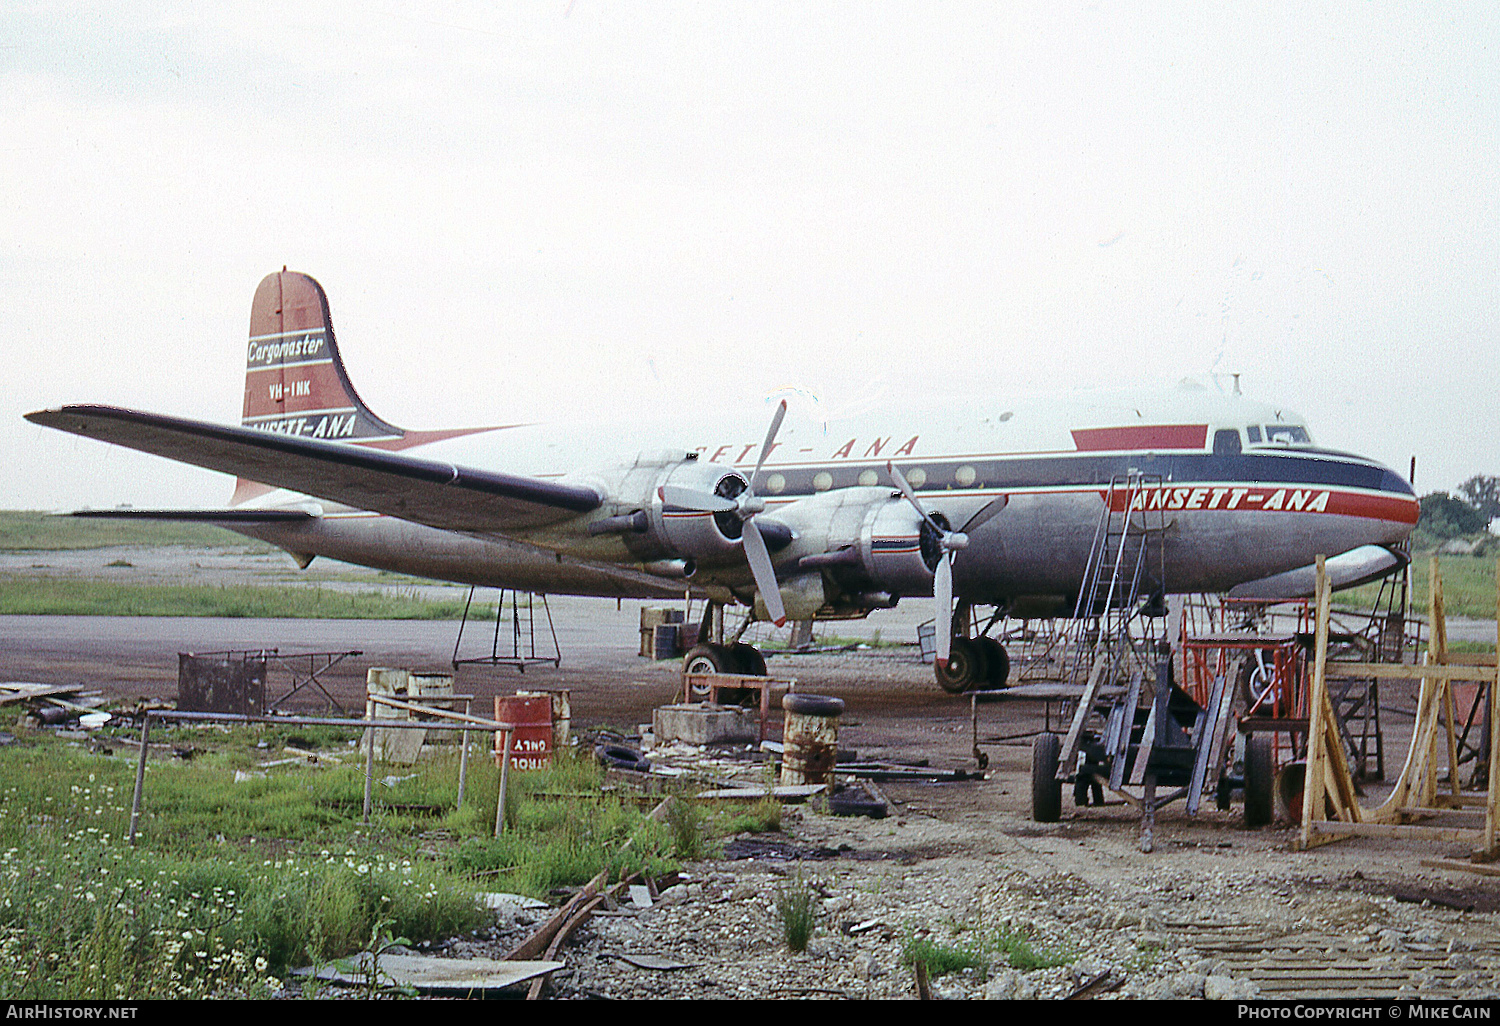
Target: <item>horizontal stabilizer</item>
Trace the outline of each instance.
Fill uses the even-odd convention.
[[[1400,571],[1410,561],[1407,555],[1376,545],[1365,545],[1329,558],[1324,563],[1333,590],[1352,588]],[[1229,592],[1230,598],[1273,601],[1310,597],[1315,592],[1316,564],[1309,565],[1235,586]]]
[[[591,488],[458,466],[363,446],[184,419],[107,406],[85,405],[33,412],[25,416],[31,422],[354,507],[444,529],[474,532],[497,532],[541,526],[594,510],[602,498]]]
[[[297,522],[317,519],[318,514],[306,509],[294,508],[273,509],[150,510],[142,509],[78,510],[66,515],[85,518],[230,524]]]

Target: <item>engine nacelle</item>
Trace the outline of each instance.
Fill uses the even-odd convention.
[[[933,586],[934,572],[942,554],[937,535],[931,526],[904,498],[893,498],[870,510],[862,527],[859,543],[862,570],[867,582],[873,589],[897,595],[931,595]],[[942,513],[933,513],[931,517],[946,529],[949,525]]]
[[[739,471],[721,465],[693,461],[669,468],[659,477],[647,510],[653,541],[674,557],[709,565],[740,559],[743,524],[734,512],[711,513],[668,505],[662,497],[662,488],[669,484],[683,487],[733,500],[747,489],[749,483]]]
[[[821,570],[843,595],[931,595],[935,568],[941,553],[935,532],[905,499],[886,488],[860,486],[817,495],[775,509],[768,514],[789,527],[798,535],[793,551],[802,570]],[[933,518],[947,525],[940,513]]]
[[[583,557],[611,559],[630,558],[646,564],[678,563],[689,577],[698,564],[717,565],[741,559],[742,522],[734,512],[711,513],[677,507],[664,501],[662,490],[669,485],[730,499],[737,497],[749,486],[745,476],[733,468],[697,460],[696,454],[677,451],[642,456],[633,464],[589,477],[586,481],[613,499],[586,522],[588,540],[580,540],[576,534],[558,544]]]

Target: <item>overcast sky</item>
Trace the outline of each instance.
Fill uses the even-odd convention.
[[[317,277],[328,292],[344,358],[365,400],[388,421],[419,428],[755,400],[784,385],[808,389],[833,406],[874,397],[1082,388],[1239,371],[1246,393],[1301,409],[1319,441],[1378,457],[1403,473],[1416,455],[1418,491],[1451,488],[1473,473],[1500,473],[1500,338],[1496,326],[1500,253],[1500,8],[1492,4],[842,3],[360,2],[10,3],[0,15],[0,275],[6,301],[0,339],[10,377],[0,402],[0,508],[218,504],[228,499],[228,479],[31,426],[22,413],[67,402],[104,402],[231,423],[239,420],[250,297],[260,277],[285,265]]]

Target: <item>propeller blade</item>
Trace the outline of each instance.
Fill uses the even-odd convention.
[[[976,512],[960,529],[965,533],[972,532],[1004,509],[1008,503],[1008,496],[1001,495]]]
[[[779,404],[776,412],[770,425],[757,462],[755,470],[750,479],[750,490],[754,489],[755,482],[769,454],[774,446],[774,441],[788,409],[786,400],[782,400]]]
[[[733,511],[738,508],[735,500],[687,487],[669,484],[661,487],[659,493],[663,501],[667,504],[686,509],[713,513]]]
[[[785,623],[786,616],[775,573],[766,544],[754,519],[749,519],[744,524],[742,543],[756,583],[772,620],[779,627]]]
[[[949,656],[952,633],[952,598],[953,592],[952,569],[952,552],[945,552],[936,569],[934,583],[934,602],[936,610],[935,625],[936,657],[946,663]]]
[[[893,462],[887,462],[887,469],[897,486],[904,496],[931,527],[940,537],[947,532],[929,515],[916,496],[914,491],[899,470],[895,468]]]

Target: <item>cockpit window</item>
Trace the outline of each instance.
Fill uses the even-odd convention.
[[[1278,425],[1266,425],[1266,441],[1271,444],[1290,445],[1304,445],[1311,444],[1311,439],[1306,429],[1302,426],[1277,424]]]
[[[1239,431],[1233,428],[1216,430],[1213,439],[1213,451],[1215,455],[1237,455],[1241,453],[1242,449]]]
[[[1260,444],[1262,440],[1261,428],[1257,425],[1252,425],[1247,428],[1247,434],[1250,444]]]

